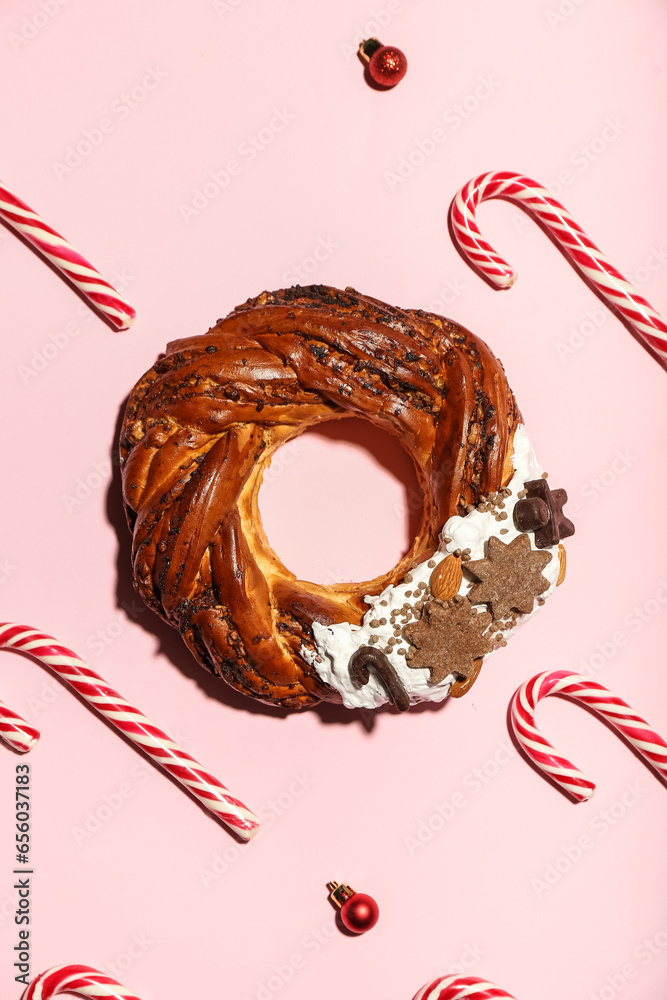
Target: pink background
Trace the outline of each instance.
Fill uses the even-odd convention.
[[[667,196],[664,188],[667,8],[658,0],[518,0],[514,4],[393,0],[235,0],[191,3],[7,0],[0,11],[3,179],[112,279],[122,280],[139,316],[131,333],[113,335],[35,256],[1,231],[3,497],[0,548],[2,616],[56,634],[265,816],[264,834],[246,849],[32,662],[7,654],[2,661],[2,697],[42,730],[43,740],[29,758],[34,776],[32,974],[56,963],[81,962],[112,971],[143,1000],[212,995],[241,1000],[351,996],[406,1000],[425,982],[452,969],[488,977],[523,1000],[659,1000],[667,977],[666,788],[612,735],[580,709],[553,699],[539,710],[544,731],[599,783],[594,801],[576,808],[506,749],[508,699],[520,683],[543,668],[583,669],[605,683],[667,734],[665,541],[660,515],[667,482],[664,458],[665,374],[587,290],[536,227],[506,203],[484,206],[479,215],[484,232],[521,272],[511,294],[494,294],[460,261],[446,232],[447,203],[466,179],[486,169],[518,169],[551,186],[612,259],[659,309],[667,310]],[[133,598],[117,471],[110,463],[121,406],[132,385],[171,339],[200,332],[250,294],[291,283],[319,245],[311,280],[359,289],[397,304],[444,312],[480,334],[501,355],[541,460],[555,485],[568,488],[578,533],[569,545],[569,578],[538,619],[492,659],[471,695],[436,709],[364,717],[334,709],[286,715],[245,701],[196,667],[177,638]],[[289,566],[322,580],[368,576],[393,564],[406,544],[410,471],[391,444],[312,434],[278,464],[261,497],[270,539]],[[4,997],[19,997],[13,978],[13,756],[0,759],[0,985]],[[336,877],[376,896],[383,911],[375,931],[355,940],[334,931],[324,883]],[[411,63],[407,78],[391,94],[369,90],[353,54],[362,31],[403,47]],[[251,162],[242,143],[273,122],[276,108],[289,120]],[[399,184],[389,175],[420,146],[430,154]],[[195,195],[234,158],[242,167],[226,186]],[[440,127],[447,140],[433,149],[428,137]]]

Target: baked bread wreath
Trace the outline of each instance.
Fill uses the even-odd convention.
[[[239,691],[271,704],[300,708],[325,700],[370,708],[391,700],[400,708],[467,688],[485,656],[553,589],[561,567],[555,547],[567,531],[561,505],[559,537],[541,550],[535,541],[535,502],[509,489],[516,478],[541,479],[502,366],[482,341],[447,319],[417,310],[398,309],[350,289],[296,286],[251,298],[204,334],[175,341],[130,393],[120,439],[124,501],[133,539],[133,582],[146,604],[180,632],[196,659]],[[272,551],[262,527],[257,500],[263,472],[278,447],[317,423],[361,416],[397,437],[413,459],[423,494],[422,522],[408,554],[394,567],[372,581],[325,586],[298,580]],[[519,596],[495,594],[474,571],[474,561],[491,563],[502,551],[525,585]],[[510,501],[528,500],[522,529],[514,526]],[[495,524],[496,552],[489,552],[488,520]],[[553,503],[546,527],[557,521]],[[475,587],[490,590],[474,600]]]

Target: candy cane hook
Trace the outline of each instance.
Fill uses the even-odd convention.
[[[439,978],[424,986],[415,996],[412,1000],[466,1000],[470,998],[476,1000],[516,1000],[512,995],[481,978],[468,976],[451,975]]]
[[[250,840],[260,827],[258,818],[216,778],[208,772],[165,733],[153,725],[141,712],[126,701],[72,651],[61,645],[52,637],[29,627],[3,622],[0,626],[0,648],[24,651],[49,667],[96,711],[189,791],[211,812],[244,840]],[[0,701],[0,738],[19,752],[27,752],[36,744],[41,734]]]
[[[563,695],[587,707],[604,719],[620,733],[663,778],[667,779],[667,744],[632,708],[602,685],[583,676],[562,671],[550,671],[536,676],[527,682],[515,693],[511,705],[510,716],[512,729],[525,755],[546,775],[577,801],[591,799],[596,785],[568,760],[557,752],[536,727],[535,710],[538,702],[550,694]]]
[[[81,293],[90,306],[97,310],[110,325],[118,330],[128,329],[134,321],[135,311],[118,291],[81,255],[24,202],[15,196],[0,182],[0,219],[45,259],[71,284]]]
[[[78,965],[65,965],[52,968],[38,976],[29,986],[22,996],[22,1000],[48,1000],[62,993],[71,993],[84,998],[97,997],[119,1000],[139,1000],[131,992],[113,979],[88,966]],[[512,995],[482,979],[475,977],[453,975],[442,977],[424,986],[415,996],[413,1000],[514,1000]]]
[[[92,997],[109,998],[116,1000],[140,1000],[114,979],[88,966],[82,965],[63,965],[54,967],[36,977],[22,995],[22,1000],[47,1000],[63,993],[75,994],[80,997],[88,998]]]
[[[567,211],[547,190],[535,181],[516,173],[501,171],[481,175],[469,181],[455,197],[450,207],[449,222],[453,241],[466,262],[494,287],[500,290],[512,287],[518,273],[483,239],[475,218],[476,208],[484,201],[497,198],[515,203],[529,214],[610,309],[616,313],[635,336],[651,351],[662,366],[667,369],[667,325],[656,311],[608,260]]]

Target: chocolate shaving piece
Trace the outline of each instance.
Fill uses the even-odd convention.
[[[525,482],[526,497],[517,502],[514,509],[514,523],[520,531],[535,531],[535,544],[537,548],[544,548],[558,544],[561,539],[574,534],[575,529],[573,524],[564,514],[562,509],[568,498],[565,489],[551,490],[545,478]],[[543,508],[547,509],[545,522]]]
[[[361,688],[368,683],[370,676],[370,668],[373,668],[385,689],[391,701],[400,712],[408,711],[410,704],[409,696],[397,673],[385,654],[381,650],[367,646],[361,646],[351,657],[349,663],[349,671],[352,684],[357,688]]]

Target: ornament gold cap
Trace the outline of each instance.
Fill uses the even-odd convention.
[[[362,41],[359,47],[358,52],[359,56],[367,63],[369,63],[372,56],[378,49],[382,48],[382,43],[375,37]]]
[[[351,888],[347,883],[340,884],[334,881],[327,883],[327,885],[331,891],[330,898],[339,908],[342,907],[346,900],[355,894],[355,890]]]

